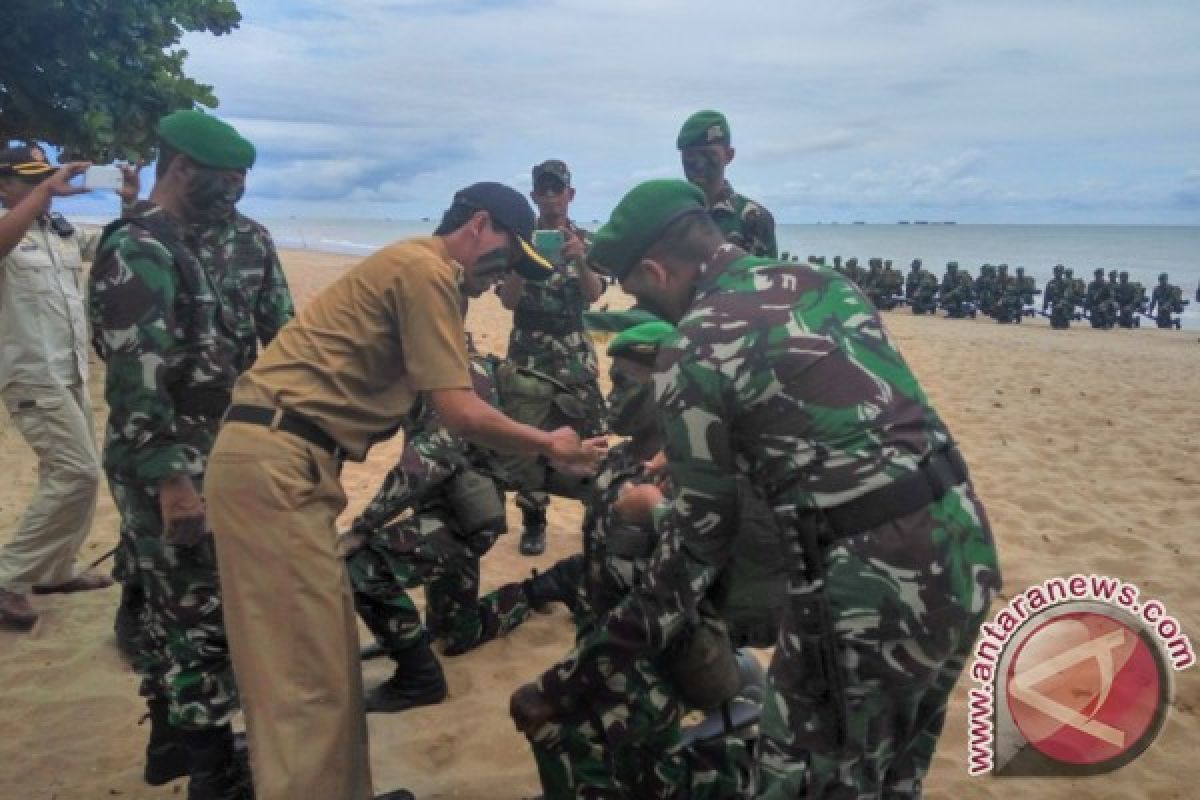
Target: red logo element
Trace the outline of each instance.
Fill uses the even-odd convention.
[[[1161,664],[1152,646],[1139,632],[1111,616],[1098,612],[1082,611],[1060,615],[1040,625],[1024,639],[1011,660],[1005,680],[1005,692],[1012,720],[1028,743],[1050,759],[1067,764],[1098,766],[1118,759],[1127,760],[1141,753],[1153,740],[1160,722],[1165,690]]]

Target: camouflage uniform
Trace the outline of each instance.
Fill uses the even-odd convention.
[[[236,212],[232,219],[189,228],[185,242],[212,277],[233,315],[235,326],[236,351],[239,363],[234,366],[239,373],[248,368],[257,356],[259,343],[265,347],[294,315],[293,301],[270,233],[257,221]],[[138,585],[134,546],[122,536],[114,560],[114,577],[127,587]]]
[[[469,471],[496,484],[497,493],[504,487],[504,471],[493,453],[448,432],[441,426],[435,413],[426,405],[406,427],[407,441],[399,463],[390,471],[378,493],[352,525],[351,532],[362,536],[362,544],[345,558],[358,612],[385,651],[392,653],[409,650],[426,636],[416,606],[406,590],[425,586],[427,606],[426,617],[433,634],[446,638],[448,654],[459,653],[518,625],[528,616],[528,605],[519,590],[492,596],[485,605],[479,602],[480,559],[506,529],[502,514],[495,525],[474,531],[464,530],[457,513],[453,489],[454,477]],[[495,407],[499,404],[495,378],[496,358],[472,354],[470,365],[475,393]],[[396,523],[391,521],[408,509],[412,515]]]
[[[764,206],[734,191],[727,180],[716,199],[709,207],[709,213],[720,228],[728,241],[754,254],[774,258],[778,255],[773,216]]]
[[[937,313],[937,296],[939,284],[936,276],[930,271],[922,269],[919,272],[919,279],[910,302],[910,307],[913,314],[918,315]]]
[[[588,797],[686,798],[693,800],[745,797],[751,786],[749,748],[743,739],[733,734],[702,748],[684,748],[681,743],[681,719],[690,710],[659,666],[659,658],[639,657],[621,671],[614,671],[590,697],[586,712],[564,714],[540,730],[531,740],[546,800]],[[654,532],[638,529],[645,537],[645,548],[635,553],[628,542],[622,547],[614,543],[613,531],[633,532],[612,511],[613,504],[626,486],[645,481],[644,460],[650,455],[627,441],[611,450],[597,474],[583,525],[584,578],[575,617],[578,639],[585,639],[634,587],[648,568],[655,539]]]
[[[1087,285],[1084,306],[1088,311],[1090,324],[1094,328],[1108,329],[1113,327],[1115,323],[1115,304],[1112,285],[1105,282],[1103,269],[1097,269],[1094,273],[1094,280]]]
[[[133,660],[143,678],[142,695],[169,701],[171,724],[184,729],[218,728],[227,725],[238,704],[223,626],[214,548],[211,534],[194,541],[172,541],[164,538],[158,484],[171,475],[187,474],[199,488],[227,399],[240,369],[254,360],[255,337],[267,342],[292,315],[290,296],[268,235],[254,223],[241,217],[232,228],[193,238],[157,205],[141,201],[107,230],[89,279],[89,310],[95,346],[107,366],[105,395],[109,408],[103,463],[122,522],[119,571],[140,584],[147,598],[140,652]],[[150,230],[161,230],[176,249],[174,253]]]
[[[1187,301],[1183,300],[1181,288],[1168,283],[1168,274],[1164,273],[1159,275],[1159,282],[1153,290],[1150,297],[1150,302],[1146,313],[1154,315],[1157,328],[1161,329],[1176,328],[1181,327],[1179,321],[1174,319],[1172,314],[1182,312]]]
[[[831,272],[751,258],[727,245],[701,265],[695,300],[679,324],[679,338],[659,356],[657,393],[673,485],[674,503],[659,520],[660,541],[641,584],[596,629],[580,639],[569,657],[541,677],[542,694],[558,708],[578,711],[635,659],[661,653],[680,631],[730,555],[739,474],[762,489],[794,546],[789,601],[772,663],[762,725],[759,796],[774,798],[837,796],[917,796],[942,724],[948,697],[999,582],[996,554],[982,508],[964,476],[918,509],[853,532],[821,522],[844,519],[851,510],[893,508],[877,498],[927,482],[954,445],[863,295]],[[815,530],[824,546],[816,551],[795,541]]]
[[[1114,295],[1118,310],[1118,324],[1123,328],[1132,328],[1141,324],[1138,314],[1142,313],[1144,308],[1143,291],[1139,285],[1128,280],[1128,273],[1123,271],[1119,275],[1119,281],[1115,284]]]
[[[555,272],[544,281],[525,281],[514,315],[507,353],[507,359],[518,365],[539,371],[573,388],[588,415],[576,429],[584,438],[604,433],[605,408],[603,395],[598,385],[598,361],[592,342],[583,330],[582,315],[588,304],[577,265],[564,263],[556,264]],[[549,497],[541,491],[520,491],[516,502],[528,521],[543,521]],[[592,234],[568,221],[569,229],[588,245]]]

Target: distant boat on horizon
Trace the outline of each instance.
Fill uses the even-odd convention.
[[[897,224],[902,225],[906,225],[910,224],[908,220],[901,220],[897,222]]]

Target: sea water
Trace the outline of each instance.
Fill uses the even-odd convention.
[[[980,264],[1008,264],[1010,276],[1019,265],[1043,288],[1056,263],[1073,269],[1075,277],[1090,283],[1095,269],[1128,271],[1132,281],[1140,281],[1149,293],[1157,283],[1158,274],[1166,272],[1190,302],[1182,320],[1186,328],[1200,328],[1200,304],[1194,299],[1200,277],[1200,226],[1065,225],[977,225],[941,224],[782,224],[777,227],[778,248],[804,260],[811,256],[824,256],[828,265],[837,254],[844,260],[855,256],[864,268],[869,258],[891,259],[894,268],[906,273],[912,260],[920,258],[924,267],[940,277],[947,261],[954,261],[977,277]],[[279,246],[364,255],[394,240],[431,233],[436,223],[428,220],[286,218],[261,220],[271,231]],[[599,223],[580,222],[584,227],[597,228]]]

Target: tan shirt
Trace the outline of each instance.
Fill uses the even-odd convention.
[[[72,235],[64,238],[53,231],[44,216],[34,222],[14,249],[0,260],[0,390],[14,383],[39,386],[70,386],[83,384],[87,379],[89,333],[84,298],[83,259],[93,259],[100,231],[77,228]]]
[[[297,317],[286,325],[234,388],[233,403],[287,409],[318,425],[345,449],[350,458],[362,460],[373,441],[392,433],[422,390],[471,387],[460,302],[460,266],[450,258],[441,239],[434,236],[395,243],[365,259],[304,307]]]

